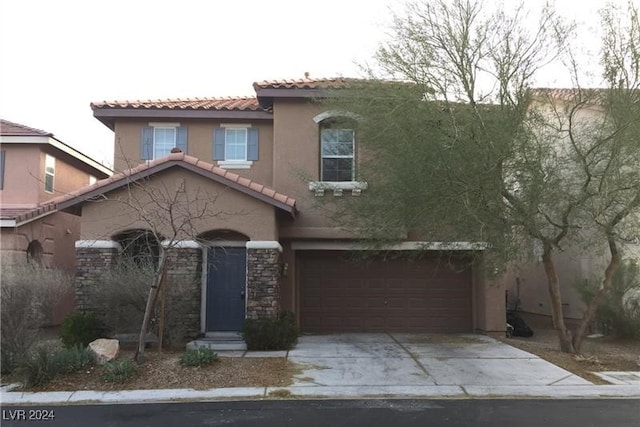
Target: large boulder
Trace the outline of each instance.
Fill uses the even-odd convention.
[[[101,338],[91,342],[88,347],[90,352],[93,356],[96,363],[102,365],[109,361],[113,360],[118,356],[119,350],[119,341],[116,339],[107,339]]]

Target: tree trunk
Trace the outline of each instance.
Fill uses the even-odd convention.
[[[545,245],[543,255],[543,263],[548,282],[548,288],[551,301],[551,310],[554,327],[558,336],[561,351],[568,353],[575,353],[570,332],[565,325],[562,304],[562,300],[559,281],[551,255],[551,248]]]
[[[598,290],[590,301],[585,311],[582,319],[575,333],[573,340],[573,345],[576,351],[579,351],[586,335],[589,325],[595,317],[598,308],[609,291],[613,283],[613,278],[617,270],[621,260],[617,248],[615,241],[609,237],[609,246],[611,257],[604,274],[604,277]]]
[[[150,288],[142,324],[139,337],[138,347],[134,357],[136,362],[140,364],[144,361],[145,340],[147,332],[149,328],[151,317],[161,283],[165,266],[165,254],[164,249],[160,246],[159,260],[153,283]]]

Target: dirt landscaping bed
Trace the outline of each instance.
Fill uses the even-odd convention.
[[[552,329],[534,328],[535,332],[533,337],[527,338],[516,337],[512,338],[498,338],[505,343],[533,354],[583,378],[596,384],[610,384],[592,373],[602,371],[640,371],[640,341],[618,339],[611,337],[589,338],[583,344],[580,355],[573,355],[560,352],[556,332]]]
[[[197,367],[187,367],[180,365],[178,360],[183,351],[163,351],[161,354],[150,348],[145,354],[146,361],[139,366],[133,378],[123,383],[112,383],[102,380],[102,366],[93,366],[84,371],[58,377],[44,385],[23,390],[36,392],[51,391],[96,390],[101,391],[150,389],[189,388],[201,390],[213,388],[240,387],[286,386],[292,384],[292,376],[298,371],[294,363],[288,361],[284,358],[258,358],[220,357],[211,366]],[[133,351],[123,351],[119,358],[133,358]]]

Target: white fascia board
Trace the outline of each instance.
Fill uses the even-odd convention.
[[[412,241],[383,246],[377,249],[384,250],[407,251],[414,250],[461,251],[472,251],[485,250],[489,248],[489,244],[485,242],[437,242]],[[372,248],[365,243],[357,242],[309,241],[291,242],[292,250],[371,250]]]
[[[8,220],[4,219],[6,220],[0,220],[0,228],[11,227],[16,227],[17,224],[15,220]]]
[[[278,249],[279,252],[282,252],[283,248],[282,247],[278,241],[247,241],[246,244],[246,248],[249,249]]]
[[[46,136],[10,136],[4,135],[0,137],[0,143],[7,144],[12,144],[10,143],[19,144],[45,144],[49,143],[50,137]]]
[[[79,240],[75,242],[75,249],[81,248],[102,249],[113,249],[122,250],[121,246],[118,242],[111,240]]]

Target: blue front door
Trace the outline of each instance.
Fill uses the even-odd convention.
[[[206,331],[241,331],[245,318],[246,267],[246,249],[242,247],[213,247],[208,251],[206,309]]]

